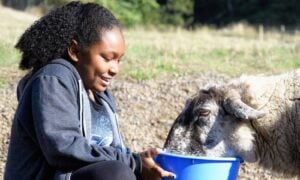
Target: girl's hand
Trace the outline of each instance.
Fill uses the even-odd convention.
[[[142,171],[142,179],[145,180],[155,180],[163,178],[163,177],[176,178],[176,176],[174,173],[166,171],[163,169],[157,164],[155,162],[153,159],[155,156],[162,152],[162,150],[158,148],[150,148],[148,151],[140,153],[140,154],[142,161],[143,166]]]

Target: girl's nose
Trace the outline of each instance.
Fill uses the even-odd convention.
[[[112,74],[110,75],[114,75],[118,74],[119,70],[119,64],[118,60],[115,60],[111,61],[109,72]]]

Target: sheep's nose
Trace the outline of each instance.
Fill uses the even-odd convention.
[[[214,140],[210,138],[207,138],[203,145],[206,146],[211,146],[214,142]]]

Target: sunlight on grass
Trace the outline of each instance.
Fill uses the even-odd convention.
[[[5,87],[10,80],[10,79],[14,79],[13,78],[16,74],[21,73],[19,69],[18,71],[18,65],[20,58],[20,53],[12,47],[10,47],[10,45],[5,44],[1,42],[0,43],[0,88],[3,87]]]
[[[0,66],[13,67],[14,67],[18,64],[20,57],[20,53],[15,49],[9,45],[5,44],[4,44],[0,42],[0,57],[1,61],[0,62]]]
[[[122,66],[119,78],[125,78],[140,80],[155,79],[167,75],[180,75],[204,73],[222,73],[233,77],[243,74],[273,74],[300,68],[300,34],[283,34],[275,30],[269,31],[264,33],[262,38],[255,27],[241,24],[237,24],[221,29],[216,29],[205,26],[199,28],[193,31],[188,31],[180,28],[164,29],[159,30],[142,28],[130,29],[124,29],[124,34],[126,41],[126,54],[122,61]],[[4,84],[8,82],[9,76],[17,75],[19,71],[17,67],[20,59],[20,53],[16,50],[13,47],[19,37],[30,24],[38,18],[21,12],[17,12],[2,8],[0,14],[1,21],[0,26],[2,30],[0,33],[0,84]]]
[[[0,33],[0,87],[4,87],[9,83],[15,81],[17,76],[21,76],[19,75],[23,73],[18,69],[18,65],[20,58],[20,53],[13,47],[18,40],[20,36],[38,17],[23,12],[14,10],[0,6],[0,20],[1,18],[0,25],[1,30]]]
[[[125,31],[125,36],[127,40],[127,53],[123,65],[122,76],[128,76],[139,79],[149,79],[158,77],[162,74],[166,73],[173,74],[180,74],[208,72],[223,73],[232,76],[237,76],[245,73],[248,74],[272,74],[290,70],[300,67],[300,43],[300,35],[289,35],[275,34],[273,31],[264,35],[264,40],[259,39],[257,34],[252,31],[251,36],[242,36],[240,33],[235,36],[232,32],[229,37],[227,32],[226,34],[221,30],[217,30],[204,28],[194,31],[186,31],[181,29],[170,31],[159,32],[155,30],[150,31],[142,29]],[[162,66],[157,65],[162,62]]]

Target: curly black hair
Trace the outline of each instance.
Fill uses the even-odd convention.
[[[67,49],[70,45],[72,40],[76,40],[78,43],[80,48],[86,48],[93,42],[101,40],[101,35],[103,31],[111,29],[115,27],[121,28],[119,22],[109,10],[99,4],[93,3],[82,3],[78,1],[74,1],[55,9],[37,21],[30,27],[28,28],[20,38],[15,47],[21,51],[22,57],[18,68],[25,70],[27,69],[36,70],[42,67],[54,59],[59,58],[67,58]]]

